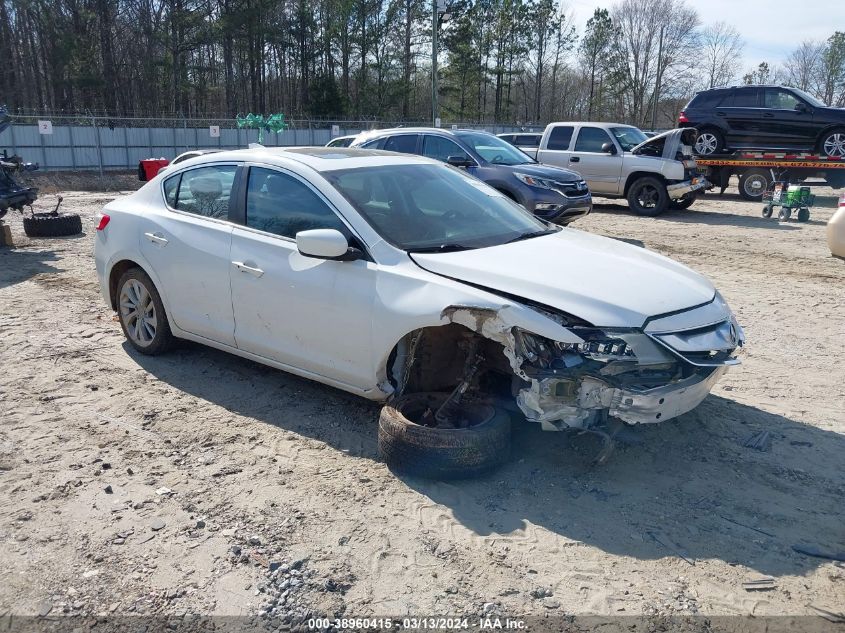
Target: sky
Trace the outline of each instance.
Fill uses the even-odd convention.
[[[751,69],[766,60],[770,66],[782,64],[791,51],[804,40],[825,40],[837,29],[845,32],[845,0],[687,0],[687,4],[695,8],[703,25],[723,21],[733,25],[740,33],[745,43],[743,58],[743,70]],[[564,0],[569,14],[571,14],[580,33],[596,8],[610,8],[619,0]]]

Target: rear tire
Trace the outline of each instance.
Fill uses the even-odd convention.
[[[831,158],[845,159],[845,128],[836,128],[824,133],[820,139],[818,145],[818,150],[821,155]]]
[[[129,343],[139,352],[146,355],[159,355],[169,350],[174,340],[160,295],[149,276],[142,269],[135,267],[124,272],[117,283],[117,310],[122,329]]]
[[[415,423],[427,409],[435,410],[449,397],[448,393],[425,392],[406,395],[383,408],[380,415],[378,438],[379,453],[390,469],[396,472],[433,479],[451,479],[477,476],[507,461],[510,452],[511,432],[510,417],[506,410],[483,404],[462,405],[466,412],[471,412],[478,423],[464,428],[436,428]]]
[[[743,173],[739,177],[738,190],[741,198],[751,201],[758,201],[762,200],[764,192],[768,189],[772,182],[771,174],[767,171],[762,169],[753,169]]]
[[[724,135],[718,130],[714,128],[704,128],[698,131],[694,146],[694,150],[697,155],[706,156],[718,154],[724,151],[725,147]]]
[[[631,209],[638,215],[648,217],[654,217],[663,213],[669,207],[669,197],[664,183],[655,177],[640,177],[630,185],[627,196],[627,200]]]
[[[82,233],[82,225],[80,216],[76,214],[68,214],[36,213],[31,216],[25,216],[23,219],[23,226],[25,234],[30,237],[59,237],[76,235]]]

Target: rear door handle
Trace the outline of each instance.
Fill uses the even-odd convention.
[[[143,234],[150,242],[164,246],[168,245],[168,241],[161,233],[153,233],[147,232]]]
[[[763,114],[763,117],[769,118],[773,118],[774,116],[774,114],[772,113],[768,113],[768,112]]]
[[[573,156],[569,158],[570,162],[578,162],[580,161],[580,157],[576,156]]]
[[[242,272],[247,273],[259,278],[265,274],[263,270],[259,268],[246,265],[244,262],[232,261],[232,265],[237,269]]]

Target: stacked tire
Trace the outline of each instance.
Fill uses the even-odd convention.
[[[30,237],[59,237],[76,235],[82,233],[82,225],[80,216],[76,214],[35,213],[30,216],[25,216],[23,220],[23,225],[25,234]]]

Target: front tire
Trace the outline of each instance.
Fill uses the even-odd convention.
[[[668,208],[669,202],[668,192],[663,182],[654,177],[641,177],[632,183],[628,191],[627,198],[630,208],[639,216],[654,217],[660,215]]]
[[[699,131],[695,141],[694,147],[695,153],[701,156],[707,156],[722,153],[725,148],[725,143],[723,134],[719,131],[713,128],[704,128]]]
[[[827,157],[841,159],[845,158],[845,128],[836,128],[823,134],[819,142],[819,153]]]
[[[424,425],[424,420],[433,418],[433,412],[438,409],[449,395],[448,393],[424,392],[403,396],[383,408],[380,415],[378,437],[379,453],[390,469],[396,472],[434,479],[451,479],[477,476],[494,468],[508,459],[510,453],[511,433],[510,415],[505,410],[485,404],[460,404],[461,411],[472,423],[464,428],[444,428]]]
[[[136,351],[146,355],[158,355],[166,352],[173,344],[173,337],[160,295],[149,276],[141,268],[130,268],[120,278],[117,285],[117,308],[122,330],[128,341]]]

